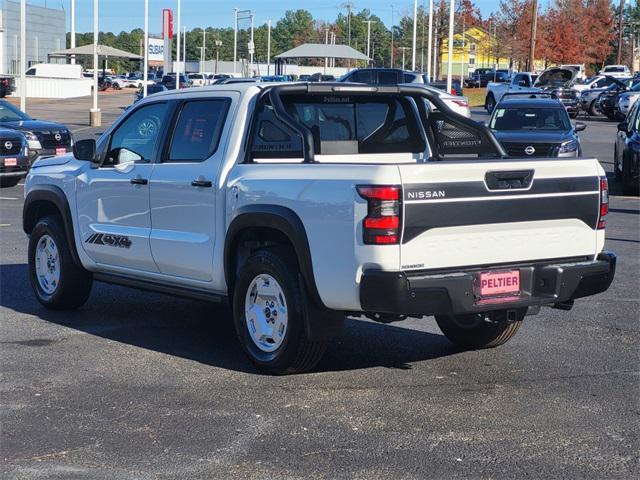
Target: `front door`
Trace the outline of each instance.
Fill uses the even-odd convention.
[[[213,278],[213,264],[218,196],[224,193],[217,185],[231,122],[227,118],[238,95],[226,92],[215,95],[208,95],[206,99],[187,99],[178,106],[177,118],[164,156],[154,169],[151,180],[151,195],[150,199],[152,228],[150,242],[152,255],[161,273],[194,281],[211,282]]]
[[[109,138],[106,156],[99,168],[91,168],[78,178],[77,199],[78,220],[83,249],[91,259],[105,267],[120,267],[157,273],[157,268],[151,254],[149,239],[151,225],[149,183],[155,160],[160,152],[162,133],[166,127],[169,105],[166,101],[139,107],[121,121]]]

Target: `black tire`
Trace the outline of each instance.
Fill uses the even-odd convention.
[[[28,250],[29,277],[34,292],[39,302],[47,308],[57,310],[65,310],[78,308],[84,304],[90,295],[93,279],[92,274],[76,264],[72,257],[61,219],[56,214],[39,219],[30,236]],[[44,292],[37,278],[35,259],[38,243],[43,235],[47,235],[52,238],[56,245],[59,257],[60,273],[59,281],[54,291],[50,293]]]
[[[614,148],[614,176],[616,181],[621,182],[623,177],[618,160],[618,156],[617,145],[615,145]]]
[[[486,98],[485,103],[485,108],[489,114],[491,114],[496,104],[494,96],[490,93]]]
[[[630,171],[631,165],[631,161],[625,161],[623,156],[622,173],[621,177],[623,194],[627,196],[638,195],[640,188],[638,180],[633,178]]]
[[[0,188],[8,188],[16,186],[20,181],[23,177],[0,177]]]
[[[443,334],[454,344],[464,349],[476,349],[493,348],[502,345],[512,338],[520,327],[527,309],[520,309],[517,313],[517,320],[510,323],[504,322],[505,311],[490,312],[485,314],[444,315],[436,317],[436,321]],[[485,320],[488,315],[491,321]]]
[[[596,100],[593,100],[590,104],[588,108],[588,112],[590,116],[597,116],[599,112],[598,111],[596,105]]]
[[[320,360],[326,349],[327,342],[312,342],[307,339],[304,322],[308,300],[299,279],[299,270],[295,261],[282,252],[271,250],[261,250],[250,255],[241,267],[235,285],[233,295],[233,313],[236,332],[242,348],[256,367],[263,372],[279,375],[305,372],[314,368]],[[287,327],[281,345],[274,352],[266,352],[257,346],[250,334],[245,317],[245,299],[252,281],[261,274],[267,274],[273,277],[280,285],[283,291],[288,313]]]
[[[121,90],[121,86],[118,83],[114,83],[111,85],[112,89],[117,90]]]

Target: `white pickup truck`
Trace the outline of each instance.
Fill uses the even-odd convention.
[[[616,255],[603,251],[608,200],[605,173],[595,158],[549,159],[509,158],[487,128],[449,110],[436,94],[416,86],[370,86],[322,83],[302,84],[236,84],[158,93],[135,104],[98,139],[77,141],[73,154],[37,161],[26,178],[23,227],[29,238],[29,276],[36,298],[47,308],[66,309],[83,306],[95,280],[231,305],[239,342],[253,363],[263,371],[280,374],[310,370],[317,364],[329,340],[341,330],[345,315],[364,315],[382,323],[432,314],[448,339],[464,348],[486,348],[503,344],[515,334],[525,316],[546,305],[569,310],[574,300],[607,290],[614,276]]]

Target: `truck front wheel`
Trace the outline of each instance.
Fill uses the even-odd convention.
[[[318,363],[325,351],[327,342],[309,341],[306,335],[304,324],[305,304],[308,300],[300,283],[298,271],[295,261],[279,251],[261,250],[250,255],[241,267],[236,282],[233,295],[233,308],[236,333],[243,349],[257,368],[271,374],[280,374],[301,373],[312,369]]]
[[[508,315],[506,311],[499,311],[480,314],[446,315],[436,316],[436,322],[443,333],[453,344],[465,349],[480,349],[497,347],[507,342],[516,334],[526,313],[526,309],[518,309],[514,318],[507,320]]]
[[[38,301],[47,308],[61,310],[78,308],[84,304],[90,295],[93,279],[92,274],[76,264],[72,257],[61,220],[56,214],[39,219],[29,238],[28,252],[29,274],[31,284]]]

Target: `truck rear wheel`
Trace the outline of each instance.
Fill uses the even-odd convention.
[[[32,287],[38,301],[47,308],[58,310],[74,309],[83,305],[90,295],[93,279],[92,274],[76,264],[73,260],[62,223],[58,216],[52,215],[40,219],[34,228],[30,236],[28,248],[29,276]]]
[[[514,321],[507,321],[507,311],[489,312],[485,314],[472,314],[436,316],[436,322],[443,333],[453,344],[465,349],[479,349],[496,347],[505,343],[513,337],[519,329],[527,309],[518,309]]]
[[[309,341],[306,335],[304,321],[306,296],[299,279],[298,269],[295,262],[280,252],[268,250],[261,250],[251,255],[242,265],[235,285],[233,297],[233,309],[236,332],[243,349],[257,368],[271,374],[282,374],[299,373],[311,370],[318,363],[325,351],[327,342]]]

